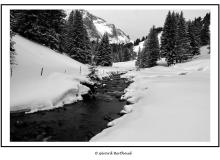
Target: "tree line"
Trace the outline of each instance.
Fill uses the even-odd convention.
[[[210,24],[210,13],[207,13],[204,18],[198,17],[191,21],[186,21],[183,15],[183,12],[179,13],[172,12],[168,11],[164,25],[162,29],[163,31],[161,37],[161,43],[159,47],[158,34],[158,30],[153,26],[150,31],[144,43],[144,47],[142,51],[139,50],[136,65],[141,68],[152,67],[157,65],[156,61],[161,58],[165,58],[166,62],[167,62],[168,66],[173,65],[177,63],[181,63],[193,58],[193,56],[200,54],[199,47],[205,45],[210,45],[210,32],[209,28]]]
[[[136,58],[136,54],[133,50],[134,45],[133,44],[131,41],[130,43],[123,44],[125,43],[119,44],[111,44],[112,50],[112,54],[113,62],[122,62],[132,60]]]
[[[143,36],[142,38],[137,38],[134,42],[134,46],[136,46],[140,44],[138,43],[145,41],[147,38],[147,36]],[[163,28],[162,27],[158,27],[154,29],[157,31],[155,32],[160,33],[161,32]]]
[[[108,34],[106,33],[103,35],[101,40],[94,41],[90,41],[87,31],[85,27],[81,13],[79,10],[72,10],[68,18],[69,19],[65,19],[66,15],[63,10],[11,10],[10,13],[11,38],[15,33],[48,47],[58,52],[65,53],[69,55],[72,58],[82,63],[88,64],[92,64],[106,66],[111,66],[113,62],[125,61],[130,60],[133,55],[133,44],[110,44]],[[14,42],[11,40],[10,55],[14,61],[14,54],[15,52],[13,46]],[[117,52],[119,55],[118,57]]]

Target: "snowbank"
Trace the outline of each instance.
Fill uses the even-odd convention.
[[[131,60],[133,61],[121,62],[113,63],[113,66],[111,67],[105,67],[99,66],[95,69],[97,69],[97,74],[100,79],[104,78],[102,77],[107,77],[113,73],[124,73],[130,70],[133,70],[135,67],[135,60]]]
[[[14,36],[16,54],[16,61],[17,65],[13,68],[12,73],[10,84],[11,88],[10,89],[10,110],[15,111],[24,110],[28,112],[32,112],[40,110],[51,109],[61,106],[67,103],[71,103],[76,101],[82,99],[81,94],[84,94],[88,92],[89,88],[80,84],[81,81],[90,83],[86,77],[89,71],[87,66],[76,61],[72,59],[65,55],[63,55],[43,46],[26,39],[18,35]]]
[[[204,51],[207,47],[200,49],[206,53],[203,53],[192,61],[176,65],[172,67],[158,66],[138,71],[133,70],[122,76],[132,79],[134,82],[125,91],[125,93],[122,99],[126,99],[132,103],[131,105],[126,105],[122,111],[122,113],[128,113],[120,118],[109,122],[108,126],[113,126],[104,130],[99,134],[92,138],[91,141],[130,141],[140,142],[147,141],[161,142],[166,141],[172,142],[179,141],[210,141],[210,71],[209,67],[210,63],[209,55]]]

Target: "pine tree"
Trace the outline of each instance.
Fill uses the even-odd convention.
[[[176,33],[177,23],[177,18],[174,12],[171,15],[171,12],[169,11],[164,24],[162,36],[161,34],[161,46],[160,57],[165,57],[168,64],[168,66],[172,64],[175,64],[176,54],[174,50],[175,44]]]
[[[11,29],[15,32],[27,38],[47,46],[51,48],[51,49],[60,50],[60,45],[61,41],[60,38],[62,27],[63,27],[65,14],[63,10],[11,10],[11,13],[14,14],[16,21],[15,26]]]
[[[12,30],[12,28],[14,28],[16,21],[14,15],[13,11],[12,13],[11,11],[10,18],[10,66],[12,69],[13,65],[17,64],[15,62],[15,55],[16,55],[14,47],[15,42],[12,40],[12,38],[15,34]]]
[[[124,55],[123,50],[123,44],[120,44],[119,47],[119,52],[118,50],[119,56],[119,62],[125,61],[123,59]]]
[[[75,13],[73,10],[70,14],[68,20],[66,24],[64,36],[65,36],[65,41],[64,48],[65,52],[69,54],[72,58],[80,62],[85,63],[91,63],[91,59],[92,57],[91,52],[91,48],[90,43],[87,32],[83,24],[83,21],[82,16],[79,10],[75,10]]]
[[[189,34],[187,33],[186,24],[185,20],[183,16],[183,12],[180,13],[182,14],[180,14],[177,26],[176,41],[175,50],[174,48],[176,55],[176,60],[177,64],[179,61],[180,63],[188,59],[192,58],[192,52],[190,44]]]
[[[98,37],[96,41],[92,41],[91,44],[91,65],[95,65],[95,55],[96,55],[98,50],[99,42]]]
[[[200,36],[201,40],[201,45],[206,45],[210,44],[210,32],[209,28],[210,24],[210,13],[207,13],[203,19],[202,23],[203,23],[202,29],[201,30],[201,34],[200,32],[201,36],[201,38]]]
[[[125,48],[124,51],[124,61],[129,61],[131,57],[131,56],[130,52],[128,48]]]
[[[159,60],[159,43],[157,35],[157,30],[156,32],[154,25],[151,29],[149,34],[148,35],[148,39],[145,41],[144,46],[142,53],[142,57],[141,60],[142,62],[140,67],[143,68],[152,67],[156,65],[157,63],[158,58]]]
[[[196,18],[195,19],[192,23],[193,25],[193,31],[195,36],[196,44],[197,42],[200,46],[201,44],[201,37],[202,23],[202,18],[200,17]]]
[[[139,47],[137,55],[137,59],[135,64],[137,67],[141,67],[142,57],[142,53],[140,47]]]
[[[193,25],[191,21],[189,21],[187,25],[188,32],[189,36],[190,44],[192,51],[192,55],[194,56],[200,54],[199,49],[199,45],[197,41],[196,42],[195,32],[194,34],[194,29]]]
[[[97,54],[95,58],[96,62],[96,65],[107,66],[111,66],[112,64],[112,57],[111,48],[109,42],[108,34],[106,33],[105,33],[102,38],[100,44],[100,46],[99,46]]]
[[[73,27],[73,21],[74,11],[71,11],[67,21],[65,24],[65,28],[64,26],[62,34],[63,40],[62,44],[64,52],[68,53],[69,55],[71,48],[72,50],[73,44],[73,39],[71,35],[73,30],[72,31]]]
[[[138,44],[141,42],[139,38],[135,40],[137,41],[134,42],[134,46],[140,45]]]
[[[133,49],[133,43],[129,42],[131,43],[127,43],[123,45],[123,53],[124,51],[123,57],[123,61],[127,61],[131,60],[134,56]]]

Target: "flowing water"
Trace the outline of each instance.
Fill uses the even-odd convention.
[[[89,141],[92,137],[100,132],[107,127],[108,122],[121,116],[120,112],[127,101],[121,101],[120,98],[124,90],[130,84],[126,79],[120,78],[120,74],[114,74],[108,78],[104,78],[95,90],[92,96],[85,96],[83,101],[80,101],[76,103],[66,105],[62,107],[53,110],[45,111],[41,111],[34,113],[30,114],[20,113],[10,113],[10,140],[13,141]]]

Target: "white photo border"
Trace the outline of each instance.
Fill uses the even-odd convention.
[[[1,4],[1,10],[2,14],[1,15],[2,24],[1,31],[2,35],[1,40],[2,45],[1,46],[2,75],[2,79],[1,83],[2,87],[1,118],[1,146],[4,147],[17,146],[21,147],[25,146],[44,147],[58,147],[62,146],[69,147],[209,147],[219,147],[219,107],[218,109],[219,101],[218,97],[219,95],[219,56],[218,58],[219,50],[219,5],[217,4],[151,4],[94,4],[96,5],[88,4],[52,4],[48,5],[44,4]],[[82,9],[119,9],[123,10],[132,9],[146,9],[153,10],[157,9],[176,10],[187,10],[185,9],[194,10],[210,10],[211,16],[211,23],[210,27],[211,37],[211,42],[210,46],[211,50],[210,67],[210,141],[208,142],[10,142],[10,74],[10,58],[8,53],[10,52],[10,37],[9,33],[10,29],[10,9]]]

